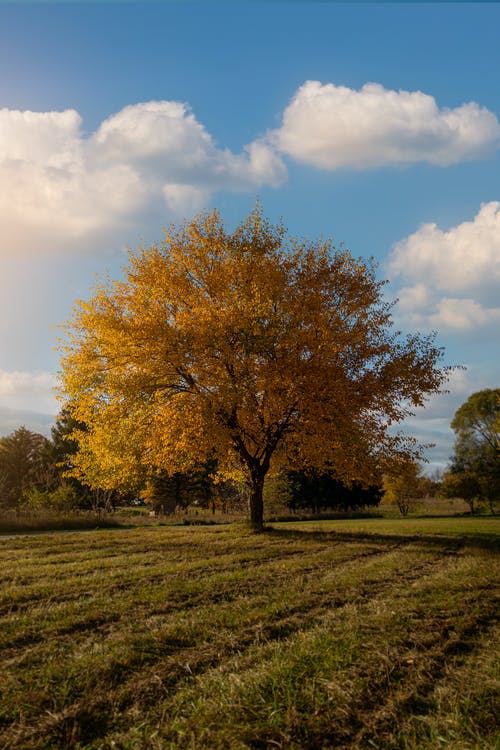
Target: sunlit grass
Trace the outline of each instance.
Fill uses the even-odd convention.
[[[252,535],[245,526],[155,528],[3,538],[0,553],[0,748],[73,748],[91,750],[118,748],[382,748],[495,748],[494,704],[498,675],[495,659],[497,609],[495,518],[346,521],[277,524],[265,534]]]
[[[500,537],[500,517],[486,515],[476,517],[472,516],[452,517],[407,518],[398,517],[394,518],[354,519],[340,519],[320,521],[287,522],[273,525],[278,528],[297,529],[304,531],[320,531],[396,535],[400,536],[409,535],[421,536],[429,533],[433,535],[484,536]]]

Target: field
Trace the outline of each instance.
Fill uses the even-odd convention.
[[[279,524],[256,536],[241,525],[169,527],[3,536],[0,548],[0,748],[36,749],[189,748],[227,749],[260,748],[378,748],[383,749],[496,748],[498,691],[498,545],[500,521],[490,518],[439,518],[308,522]]]

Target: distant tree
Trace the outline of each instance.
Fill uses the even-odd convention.
[[[335,249],[330,241],[307,242],[289,238],[283,225],[271,226],[258,206],[233,233],[226,232],[218,212],[196,217],[187,224],[169,229],[161,243],[131,254],[123,281],[99,285],[90,301],[77,304],[69,324],[62,359],[62,387],[71,415],[87,427],[75,435],[80,449],[75,456],[74,475],[89,485],[116,487],[136,483],[145,470],[150,475],[165,471],[173,476],[216,455],[222,476],[230,477],[242,472],[249,487],[251,525],[258,530],[263,527],[263,491],[265,476],[281,467],[327,469],[333,466],[338,480],[369,485],[378,480],[381,464],[397,455],[416,455],[416,444],[388,429],[404,419],[431,394],[438,392],[447,378],[446,368],[439,367],[442,353],[431,337],[403,336],[392,330],[391,306],[386,300],[372,260],[354,259],[346,249]]]
[[[50,473],[48,469],[50,462],[49,441],[44,436],[30,431],[22,426],[7,436],[0,438],[0,506],[6,509],[13,509],[19,512],[25,502],[27,491],[33,487],[45,489],[47,485],[47,478]]]
[[[199,508],[211,509],[214,515],[218,507],[224,513],[231,509],[241,509],[241,487],[233,480],[221,480],[217,478],[217,461],[212,458],[202,464],[184,472],[166,473],[158,474],[148,479],[145,489],[141,492],[141,496],[156,513],[168,514],[193,506]]]
[[[439,494],[443,497],[463,499],[469,507],[471,514],[474,514],[482,500],[482,489],[481,484],[475,472],[464,470],[459,471],[449,471],[444,473]]]
[[[51,490],[42,490],[36,487],[32,487],[27,490],[25,494],[26,503],[29,508],[35,510],[47,510],[61,513],[74,511],[81,507],[81,499],[70,484],[66,483],[62,483]]]
[[[465,403],[457,410],[451,424],[456,436],[451,466],[445,482],[444,493],[450,493],[455,488],[460,488],[460,494],[471,506],[472,513],[477,502],[487,502],[492,512],[500,495],[500,456],[498,448],[498,422],[500,415],[500,389],[485,389],[471,395]]]
[[[424,496],[431,498],[439,497],[443,476],[443,472],[441,469],[437,469],[429,476],[422,476],[422,482],[423,486]]]
[[[68,408],[63,408],[56,418],[56,422],[52,428],[50,449],[53,463],[57,471],[58,485],[68,484],[71,488],[76,499],[78,507],[85,509],[91,509],[95,504],[91,488],[72,475],[74,467],[74,458],[78,451],[78,442],[72,437],[75,430],[85,430],[84,425],[75,419]]]
[[[189,473],[190,482],[189,480],[190,503],[202,507],[211,508],[212,512],[215,513],[217,504],[217,495],[215,487],[215,479],[217,471],[217,462],[215,458],[210,458],[203,463],[193,468]]]
[[[385,498],[387,502],[396,505],[402,516],[406,517],[415,507],[416,502],[427,495],[430,484],[429,480],[423,476],[421,467],[417,462],[410,460],[403,460],[395,464],[391,472],[384,477],[384,482]]]
[[[494,423],[493,427],[495,432],[496,432],[497,438],[497,450],[500,450],[500,395],[498,395],[497,400],[497,416]]]
[[[346,512],[379,505],[383,493],[381,487],[377,486],[365,487],[356,481],[349,487],[330,474],[324,473],[297,471],[288,471],[287,476],[289,488],[288,506],[292,509],[309,508],[315,513],[326,510],[333,510]]]
[[[242,513],[248,510],[249,501],[248,494],[248,487],[244,482],[233,479],[224,479],[226,480],[216,482],[213,489],[214,493],[213,502],[216,507],[220,508],[223,513],[233,512],[238,513]]]
[[[162,475],[157,475],[149,479],[144,490],[141,492],[141,496],[152,510],[156,513],[164,515],[171,514],[180,509],[185,508],[189,505],[189,475],[178,472],[171,475],[165,473]]]
[[[455,432],[457,441],[455,446],[457,455],[462,456],[466,459],[471,451],[473,461],[475,452],[486,446],[492,449],[497,449],[499,438],[498,421],[500,417],[500,388],[495,389],[486,389],[472,394],[456,412],[451,424],[452,428]]]
[[[74,436],[75,432],[86,431],[85,425],[74,418],[69,408],[62,408],[51,431],[51,439],[48,443],[47,451],[55,477],[54,486],[48,489],[56,490],[54,497],[48,496],[47,502],[52,502],[53,506],[67,509],[71,506],[77,508],[96,512],[113,510],[118,503],[128,504],[132,496],[130,493],[113,488],[100,486],[96,481],[92,487],[74,476],[74,467],[79,448],[78,442]],[[40,497],[37,502],[41,502]]]

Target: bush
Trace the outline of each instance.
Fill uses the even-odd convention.
[[[35,510],[51,510],[59,513],[63,513],[74,510],[79,506],[80,499],[72,486],[68,484],[63,484],[51,491],[43,491],[33,487],[26,492],[26,500],[29,508]]]

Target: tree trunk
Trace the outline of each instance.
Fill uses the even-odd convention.
[[[257,532],[263,531],[263,490],[265,474],[261,471],[257,471],[253,470],[251,474],[250,485],[250,523],[253,530]]]

